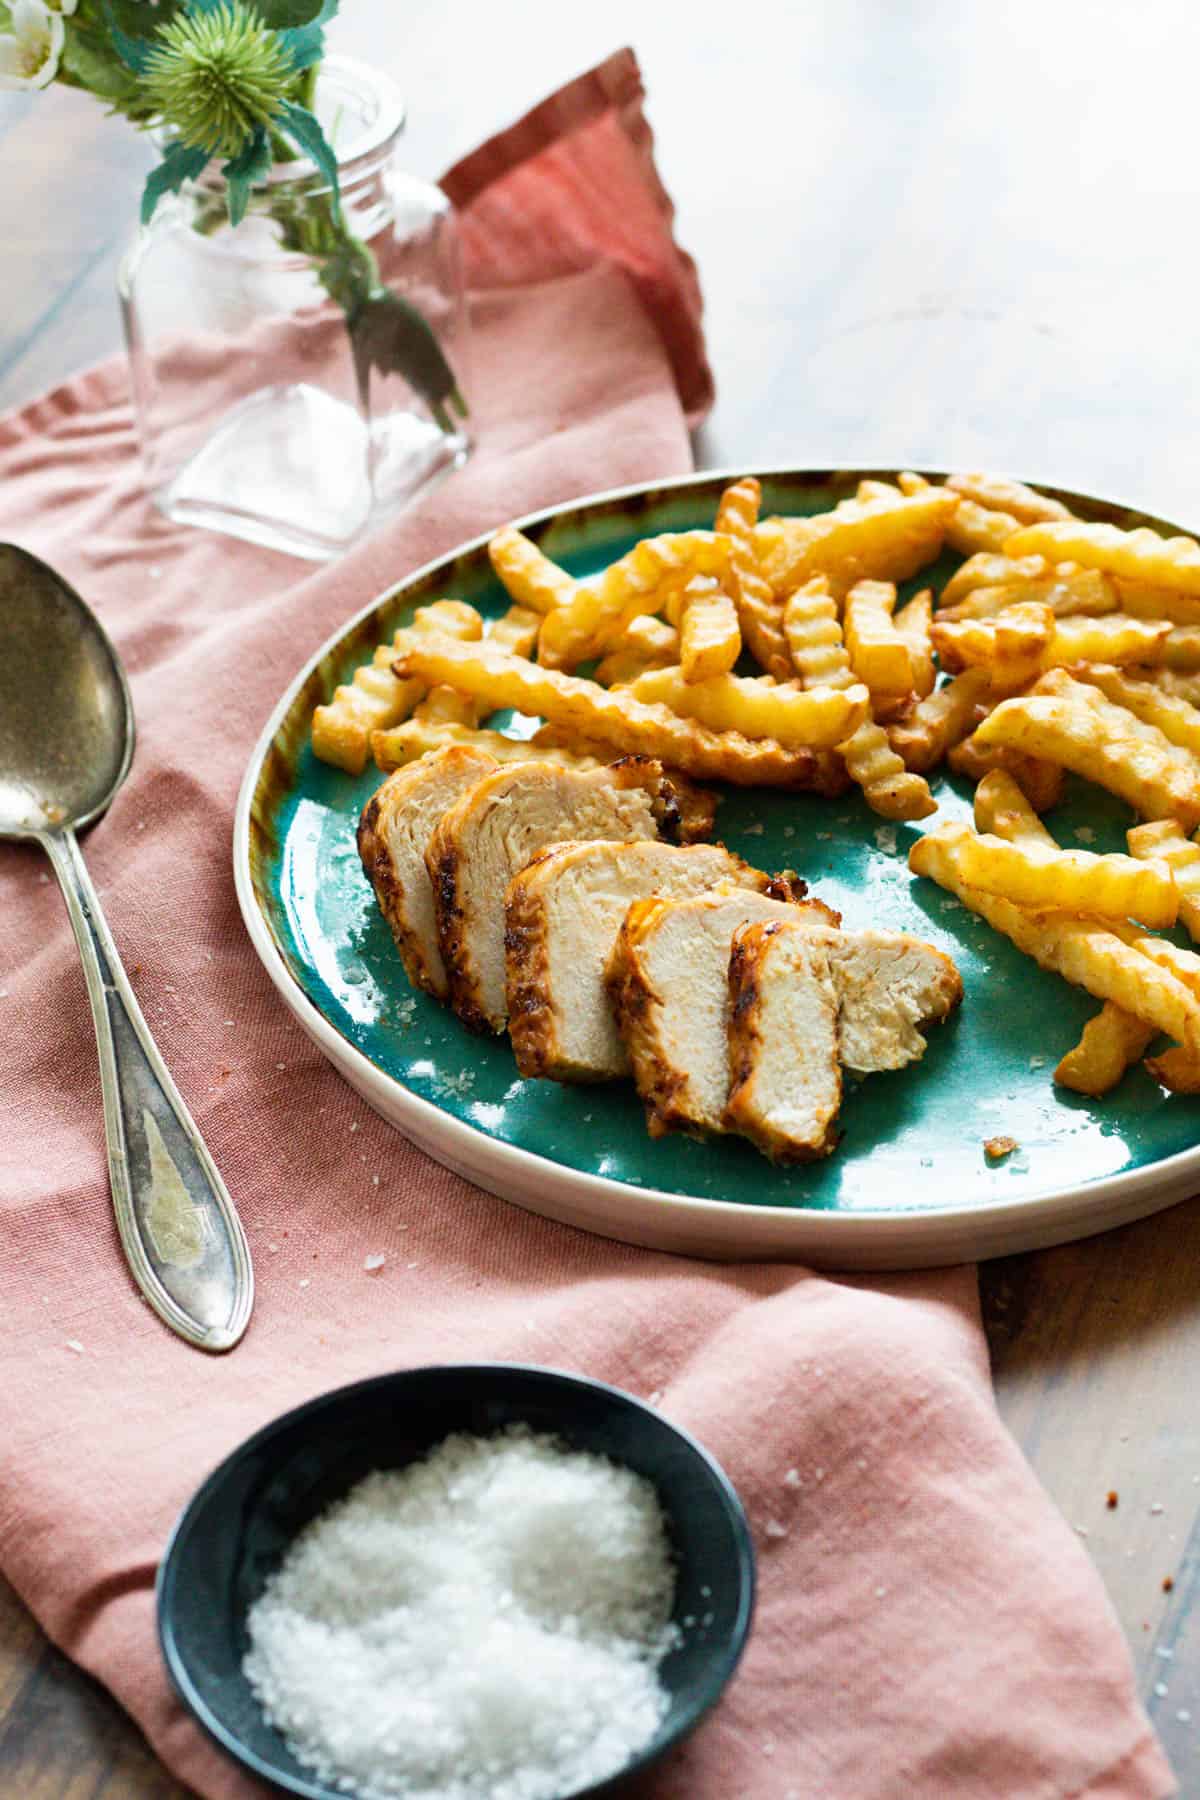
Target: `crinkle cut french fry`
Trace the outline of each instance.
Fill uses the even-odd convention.
[[[1145,1066],[1153,1079],[1170,1092],[1191,1095],[1200,1094],[1200,1056],[1181,1046],[1175,1046],[1158,1056],[1145,1059]]]
[[[1156,730],[1106,700],[1097,690],[1066,678],[1056,685],[1059,691],[1038,691],[1002,701],[977,729],[980,744],[1004,743],[1032,755],[1056,761],[1117,794],[1148,818],[1179,818],[1191,831],[1200,823],[1200,765]]]
[[[1153,655],[1147,655],[1143,660],[1151,665],[1158,662],[1169,668],[1186,674],[1200,671],[1200,625],[1172,626],[1158,644]]]
[[[1007,900],[979,892],[961,877],[953,838],[947,842],[945,827],[919,838],[910,851],[909,866],[915,874],[931,877],[1040,964],[1103,1000],[1109,1000],[1200,1054],[1200,998],[1173,972],[1157,964],[1114,930],[1091,919],[1052,913],[1036,913]]]
[[[761,500],[761,486],[754,477],[746,477],[725,489],[718,506],[714,528],[729,545],[728,575],[742,639],[763,670],[781,680],[789,679],[791,671],[786,642],[783,635],[780,603],[761,564],[757,525]]]
[[[1128,668],[1131,677],[1151,683],[1162,692],[1183,700],[1191,705],[1200,707],[1200,673],[1193,674],[1183,673],[1160,666],[1154,667],[1135,665]]]
[[[1015,583],[1039,579],[1047,574],[1048,565],[1043,557],[1011,558],[999,552],[975,552],[967,558],[943,586],[938,601],[939,610],[958,604],[976,589],[1002,587]]]
[[[951,746],[974,729],[977,709],[990,691],[990,678],[987,669],[973,668],[965,671],[918,703],[902,722],[888,726],[888,741],[910,770],[925,773],[936,765]]]
[[[567,767],[585,769],[601,766],[607,757],[576,753],[564,747],[539,744],[534,741],[513,738],[487,728],[477,728],[446,720],[422,719],[415,717],[399,725],[372,733],[371,746],[376,765],[386,773],[412,762],[429,753],[453,745],[462,745],[486,751],[499,762],[548,761]]]
[[[635,616],[656,610],[661,603],[661,588],[665,578],[695,572],[723,576],[727,565],[728,547],[725,539],[701,530],[645,538],[598,576],[577,584],[572,599],[545,616],[539,638],[539,661],[549,667],[568,668],[604,652]]]
[[[1111,582],[1117,597],[1118,609],[1134,617],[1156,620],[1165,620],[1174,626],[1190,626],[1200,624],[1200,595],[1181,593],[1143,583],[1105,576]]]
[[[431,687],[412,709],[412,719],[434,723],[440,722],[474,726],[479,723],[479,708],[477,702],[446,685]]]
[[[575,578],[545,555],[540,548],[516,528],[508,527],[496,533],[489,543],[489,556],[494,570],[511,597],[520,605],[543,615],[569,603],[574,597],[576,586]]]
[[[612,651],[595,666],[595,679],[607,688],[628,686],[648,670],[678,663],[677,655],[658,657],[647,657],[634,650],[621,648]]]
[[[638,678],[629,691],[636,700],[665,705],[681,717],[694,719],[714,732],[733,731],[749,738],[772,738],[789,748],[833,748],[857,729],[867,715],[869,701],[866,689],[858,685],[843,689],[801,689],[798,683],[779,683],[763,679],[725,675],[689,684],[678,667],[648,671]]]
[[[1179,898],[1179,922],[1183,924],[1194,941],[1200,942],[1200,844],[1188,836],[1175,820],[1158,820],[1129,828],[1126,833],[1129,852],[1134,858],[1154,857],[1169,865],[1173,873]]]
[[[1167,588],[1175,592],[1200,595],[1200,544],[1185,536],[1166,538],[1145,526],[1127,532],[1112,524],[1071,520],[1032,524],[1014,532],[1004,547],[1006,555],[1040,554],[1053,562],[1066,561],[1106,570],[1120,579]]]
[[[1055,839],[1043,824],[1031,799],[1011,773],[1000,768],[986,774],[976,788],[973,805],[975,826],[978,832],[990,834],[1014,843],[1030,843],[1054,849],[1058,847]]]
[[[761,528],[758,540],[763,569],[776,595],[782,599],[816,574],[825,574],[838,598],[862,578],[896,582],[904,581],[937,556],[958,503],[956,496],[932,487],[910,495],[861,503],[849,502],[831,512],[805,519],[774,521],[770,533]]]
[[[819,576],[791,595],[784,605],[784,629],[794,665],[806,686],[849,687],[855,680],[843,642],[836,608],[825,579]],[[862,789],[870,807],[882,816],[899,819],[922,818],[937,810],[927,784],[921,777],[906,770],[903,761],[891,748],[881,726],[869,717],[839,748],[851,777]]]
[[[1069,671],[1077,679],[1098,689],[1111,701],[1157,729],[1171,742],[1200,756],[1200,713],[1195,706],[1164,691],[1150,682],[1132,678],[1127,669],[1084,661]]]
[[[851,588],[845,599],[842,624],[844,642],[854,674],[866,684],[873,698],[886,698],[910,692],[913,687],[912,667],[907,644],[897,631],[892,616],[896,599],[895,585],[890,582],[862,579]]]
[[[741,637],[735,605],[729,595],[718,589],[686,598],[680,624],[680,663],[685,681],[693,683],[728,674],[733,670],[741,650]]]
[[[1117,612],[1119,605],[1116,584],[1100,570],[1078,569],[1063,564],[1051,574],[1028,579],[1016,578],[993,585],[978,585],[963,593],[955,603],[944,605],[937,614],[941,620],[995,617],[1021,603],[1036,602],[1049,606],[1058,619],[1081,614],[1096,617]]]
[[[788,596],[783,605],[783,629],[792,667],[807,688],[822,686],[845,688],[853,685],[856,680],[844,642],[837,604],[832,597],[826,576],[818,576],[809,580]]]
[[[1062,1058],[1054,1072],[1054,1079],[1057,1084],[1092,1097],[1102,1096],[1118,1084],[1129,1067],[1142,1056],[1156,1034],[1155,1027],[1106,1000],[1102,1010],[1085,1024],[1079,1043]]]
[[[1055,622],[1051,608],[1037,603],[1021,603],[991,619],[934,620],[932,632],[943,669],[955,671],[974,666],[993,670],[1000,681],[1011,686],[1032,678],[1042,666],[1054,636]]]
[[[498,643],[513,653],[528,657],[532,655],[536,645],[542,616],[535,610],[515,603],[500,617],[489,624],[486,634],[490,641]]]
[[[1007,512],[988,509],[969,499],[961,498],[946,528],[946,543],[965,557],[980,553],[1008,553],[1008,541],[1020,525],[1015,517]]]
[[[967,885],[1033,909],[1083,913],[1120,921],[1132,917],[1153,928],[1170,928],[1177,920],[1178,898],[1170,867],[1162,859],[1140,860],[1121,854],[1105,855],[1038,842],[1029,832],[1014,841],[990,834],[976,834],[963,825],[955,851],[957,868]]]
[[[433,631],[476,640],[482,636],[483,621],[476,609],[461,601],[442,599],[416,609],[411,625],[397,632],[392,642],[377,646],[372,661],[356,670],[351,683],[338,687],[329,703],[313,709],[312,744],[316,757],[356,775],[366,766],[371,733],[406,718],[425,690],[420,681],[401,682],[390,669],[397,651],[412,635]]]
[[[894,614],[894,627],[908,649],[913,692],[922,699],[932,692],[936,679],[932,634],[932,595],[928,588],[918,593]]]
[[[1083,661],[1114,664],[1149,663],[1168,659],[1170,641],[1176,635],[1166,622],[1137,619],[1118,612],[1102,617],[1064,617],[1056,620],[1054,634],[1044,660],[1047,667],[1064,666]]]
[[[524,661],[485,643],[467,647],[446,639],[413,643],[400,660],[397,673],[418,676],[427,683],[444,682],[477,696],[491,711],[506,707],[559,724],[570,724],[591,747],[602,742],[617,755],[637,753],[652,755],[699,779],[724,779],[739,785],[763,785],[826,790],[831,772],[811,749],[787,749],[771,739],[750,740],[735,732],[716,733],[664,706],[637,701],[624,690],[605,690],[594,682]]]
[[[948,477],[946,487],[988,510],[1009,514],[1024,523],[1055,519],[1070,519],[1073,515],[1063,503],[1046,496],[1011,478],[980,473],[963,473]]]
[[[1046,812],[1061,803],[1065,786],[1063,769],[1055,763],[1025,755],[1002,745],[983,747],[971,736],[950,747],[946,760],[953,772],[980,784],[992,773],[1005,773],[1017,783],[1035,813]]]

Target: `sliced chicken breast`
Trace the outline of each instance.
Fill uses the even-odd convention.
[[[676,1129],[703,1135],[723,1131],[730,1090],[728,1033],[730,1012],[728,972],[733,932],[750,923],[787,922],[811,909],[821,921],[830,916],[819,902],[777,900],[763,893],[722,889],[683,900],[653,898],[634,902],[625,916],[608,965],[606,982],[619,1032],[628,1051],[637,1088],[646,1108],[648,1129],[653,1137]]]
[[[435,828],[445,813],[498,764],[490,755],[473,747],[455,746],[434,751],[390,774],[367,803],[360,817],[357,840],[363,867],[390,928],[412,985],[443,999],[447,992],[447,975],[438,944],[432,887],[425,863],[425,853]]]
[[[945,1019],[964,996],[960,973],[951,959],[935,947],[909,934],[877,929],[833,931],[809,925],[826,950],[838,999],[840,1059],[845,1068],[859,1075],[898,1069],[922,1058],[927,1047],[922,1029]]]
[[[426,864],[433,886],[439,945],[447,973],[450,1000],[459,1016],[476,1030],[501,1032],[506,1025],[504,897],[510,880],[540,851],[563,840],[654,840],[662,827],[673,833],[678,827],[678,809],[657,761],[631,756],[609,767],[580,771],[543,764],[517,764],[489,774],[457,802],[436,827],[426,853]]]
[[[615,1079],[630,1072],[629,1055],[617,1030],[604,982],[605,969],[630,902],[654,895],[677,898],[700,893],[722,882],[750,890],[765,890],[770,879],[719,845],[592,841],[552,845],[511,879],[505,901],[505,945],[509,1028],[519,1070],[524,1076],[545,1076],[562,1081]]]
[[[828,1155],[836,1141],[833,1125],[841,1102],[838,1029],[838,999],[827,953],[818,937],[799,926],[776,922],[760,922],[739,927],[733,935],[728,974],[730,998],[729,1037],[730,1092],[725,1114],[726,1128],[744,1134],[776,1162],[801,1162]]]

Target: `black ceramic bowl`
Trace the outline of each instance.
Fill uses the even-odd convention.
[[[697,1443],[633,1396],[585,1378],[535,1367],[496,1364],[431,1367],[399,1372],[332,1391],[277,1419],[240,1446],[207,1479],[176,1522],[157,1581],[159,1635],[168,1670],[180,1697],[210,1734],[247,1768],[286,1791],[319,1800],[346,1800],[303,1769],[265,1718],[242,1672],[247,1613],[298,1531],[374,1469],[398,1468],[421,1457],[453,1431],[485,1436],[518,1422],[559,1437],[571,1448],[605,1455],[652,1480],[667,1520],[677,1564],[675,1615],[683,1640],[665,1659],[659,1672],[671,1703],[658,1733],[640,1754],[616,1775],[558,1800],[614,1796],[689,1733],[716,1701],[740,1658],[750,1626],[755,1586],[753,1547],[743,1509],[725,1473]]]

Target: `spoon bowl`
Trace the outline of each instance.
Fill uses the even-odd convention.
[[[125,974],[79,850],[75,832],[97,819],[111,803],[131,764],[135,738],[131,696],[119,658],[98,620],[72,588],[48,565],[13,544],[0,544],[0,838],[37,841],[46,852],[59,880],[83,964],[100,1061],[110,1182],[119,1236],[134,1277],[153,1309],[179,1335],[205,1350],[227,1350],[240,1339],[250,1315],[254,1282],[246,1239],[224,1184],[161,1058]]]

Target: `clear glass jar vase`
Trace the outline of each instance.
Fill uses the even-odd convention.
[[[468,326],[454,216],[441,191],[404,173],[397,160],[404,109],[392,82],[362,64],[331,56],[321,65],[315,109],[338,157],[342,216],[313,164],[301,161],[275,168],[235,230],[226,217],[223,179],[216,164],[158,207],[121,262],[119,283],[139,435],[148,486],[159,509],[174,520],[205,526],[317,561],[335,557],[468,456]]]

